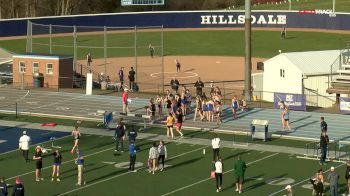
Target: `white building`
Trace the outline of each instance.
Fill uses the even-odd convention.
[[[275,92],[284,93],[305,94],[308,106],[331,107],[335,102],[335,94],[329,94],[325,91],[328,89],[331,75],[331,67],[335,69],[339,68],[340,50],[328,50],[326,51],[316,51],[300,52],[282,53],[264,62],[262,99],[273,103],[273,93]]]

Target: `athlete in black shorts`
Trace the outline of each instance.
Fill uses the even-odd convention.
[[[36,168],[35,173],[36,177],[36,181],[44,180],[41,175],[42,172],[41,171],[43,166],[42,159],[42,150],[40,146],[37,146],[36,149],[36,151],[33,157],[33,160],[37,161],[36,162]]]

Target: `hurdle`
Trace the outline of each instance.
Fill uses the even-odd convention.
[[[335,142],[335,147],[337,151],[335,151],[335,159],[340,162],[345,162],[350,160],[350,156],[349,152],[350,148],[350,144],[349,141],[344,141],[338,140],[336,141]]]
[[[142,119],[143,123],[143,128],[140,130],[143,130],[147,128],[147,124],[149,124],[146,122],[151,120],[151,116],[149,115],[140,114],[130,113],[121,113],[123,112],[119,113],[121,117],[122,116],[129,117],[139,118],[137,119]]]
[[[345,160],[349,160],[349,153],[345,150],[348,150],[349,145],[345,145],[339,140],[332,140],[334,141],[330,141],[327,147],[327,156],[326,161],[339,162],[345,162]],[[315,140],[306,144],[305,145],[305,153],[301,156],[297,156],[297,158],[304,159],[315,160],[319,160],[320,158],[320,145],[318,140]],[[342,153],[341,149],[345,149],[344,154],[343,156]],[[343,159],[344,155],[348,159]]]

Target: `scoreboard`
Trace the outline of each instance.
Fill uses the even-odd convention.
[[[143,5],[164,5],[164,0],[121,0],[121,5],[124,6]]]

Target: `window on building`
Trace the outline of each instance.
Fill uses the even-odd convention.
[[[48,74],[52,75],[53,73],[53,64],[52,63],[48,63],[47,65],[46,63],[46,74]]]
[[[25,64],[25,62],[19,62],[19,72],[21,73],[25,73],[26,69]]]
[[[33,74],[38,74],[39,72],[39,63],[37,62],[33,62]]]
[[[280,77],[284,78],[285,76],[285,70],[284,69],[280,69]]]

